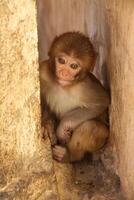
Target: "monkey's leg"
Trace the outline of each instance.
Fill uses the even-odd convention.
[[[71,156],[70,156],[72,161],[79,160],[81,160],[86,152],[92,152],[96,151],[102,147],[105,143],[109,132],[107,127],[101,122],[94,120],[90,120],[83,123],[78,127],[76,129],[73,134],[69,143],[68,144],[68,148]]]
[[[68,144],[67,143],[68,148],[58,145],[56,145],[53,149],[53,155],[55,159],[61,162],[81,160],[86,152],[93,152],[99,149],[104,145],[106,140],[108,136],[108,130],[106,126],[102,123],[98,121],[92,120],[90,120],[83,123],[78,127],[75,129],[70,140]]]

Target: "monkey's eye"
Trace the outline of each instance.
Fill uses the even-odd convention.
[[[66,62],[64,58],[60,57],[59,56],[58,61],[60,64],[65,64],[65,62]]]
[[[72,63],[71,65],[70,63],[70,67],[73,69],[76,69],[80,66],[76,63]]]

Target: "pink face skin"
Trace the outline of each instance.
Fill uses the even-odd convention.
[[[64,87],[64,86],[68,86],[72,84],[72,83],[75,79],[75,77],[81,70],[81,61],[79,59],[72,57],[74,56],[69,56],[66,54],[62,54],[64,53],[60,54],[55,58],[56,68],[56,73],[57,81],[60,85]]]

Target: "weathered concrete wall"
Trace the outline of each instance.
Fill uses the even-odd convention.
[[[1,1],[0,6],[0,17],[1,21],[0,30],[0,48],[1,46],[0,55],[0,184],[1,188],[0,193],[0,199],[25,199],[47,199],[58,199],[56,189],[55,179],[53,169],[53,165],[51,155],[51,149],[48,139],[44,143],[41,141],[40,130],[40,106],[39,83],[38,65],[37,42],[36,6],[35,5],[35,1],[31,0],[26,1],[22,0],[18,2],[18,0],[11,1],[7,0],[8,1]]]
[[[114,143],[115,148],[115,152],[117,156],[117,166],[121,180],[122,186],[126,194],[128,200],[134,200],[134,160],[133,156],[134,148],[134,0],[127,0],[114,0],[112,1],[106,1],[107,15],[107,19],[109,31],[109,44],[108,51],[109,55],[108,60],[108,64],[110,75],[111,99],[111,113],[110,117],[111,135],[112,142]]]

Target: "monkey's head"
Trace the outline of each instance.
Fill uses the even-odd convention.
[[[49,53],[50,60],[53,64],[52,63],[53,70],[56,76],[56,80],[60,85],[65,86],[71,85],[79,81],[83,80],[88,73],[88,71],[92,71],[94,67],[96,59],[96,55],[97,55],[88,37],[87,37],[81,33],[77,32],[67,32],[55,38],[50,48]]]

